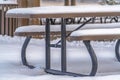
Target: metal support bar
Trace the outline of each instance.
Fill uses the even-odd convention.
[[[30,41],[31,37],[30,35],[28,38],[27,36],[22,47],[21,56],[22,61],[23,65],[24,65],[32,69],[36,67],[33,66],[28,64],[26,57],[26,49]]]
[[[93,49],[90,43],[90,41],[83,41],[90,55],[92,62],[92,67],[91,71],[90,76],[95,76],[95,75],[97,71],[98,63],[97,62],[97,58]]]
[[[46,31],[46,37],[45,39],[46,43],[46,47],[45,45],[46,49],[45,47],[46,51],[46,69],[50,69],[50,61],[51,63],[50,58],[50,21],[47,17],[46,22],[46,27],[45,25]]]
[[[62,72],[58,70],[48,69],[50,70],[46,69],[48,70],[44,70],[48,73],[50,73],[56,75],[63,75],[74,76],[74,77],[79,76],[83,77],[84,76],[90,76],[88,75],[80,74],[69,72]]]
[[[116,16],[112,18],[111,17],[110,23],[115,22],[113,21],[118,22],[119,22],[119,18],[120,17]]]
[[[61,21],[61,68],[62,72],[66,72],[67,68],[66,63],[66,19],[62,18]]]
[[[61,48],[61,45],[57,44],[50,44],[50,47]]]
[[[89,19],[85,22],[72,31],[68,34],[67,33],[66,38],[70,36],[72,32],[73,32],[81,28],[89,22],[94,19],[96,18],[94,17],[95,18],[91,18]],[[55,44],[57,45],[62,41],[60,40]]]
[[[115,51],[117,60],[120,62],[120,49],[119,51],[120,45],[120,39],[116,42]]]

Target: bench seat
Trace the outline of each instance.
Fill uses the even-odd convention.
[[[102,29],[98,28],[100,29],[83,29],[72,32],[71,36],[70,34],[70,39],[73,40],[107,40],[120,39],[120,28],[100,28]]]
[[[16,29],[14,34],[17,36],[31,36],[40,35],[44,35],[45,33],[45,25],[29,25],[27,26],[23,26],[19,27]],[[54,34],[52,35],[56,34],[55,35],[60,34],[61,27],[60,29],[60,26],[62,25],[51,25],[50,29],[51,27],[51,34]],[[67,30],[67,31],[71,31],[78,27],[80,25],[74,25],[74,27],[72,26],[66,26],[68,27]],[[71,28],[70,29],[70,27],[71,27]]]
[[[27,26],[22,26],[17,28],[14,34],[17,36],[33,36],[38,35],[45,34],[45,25],[29,25]],[[94,29],[99,28],[110,28],[117,27],[115,28],[120,27],[120,23],[112,23],[104,24],[106,23],[102,24],[98,23],[96,24],[88,24],[84,25],[81,29],[91,29],[92,27],[92,29],[96,28]],[[62,25],[50,25],[51,27],[50,26],[51,30],[51,34],[60,34],[61,27],[60,29],[60,26]],[[67,32],[72,31],[77,28],[77,27],[81,25],[82,24],[74,24],[72,25],[66,25],[66,30]]]

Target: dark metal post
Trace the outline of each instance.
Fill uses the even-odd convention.
[[[67,67],[66,64],[66,19],[62,18],[61,21],[61,68],[62,72],[66,72]]]
[[[46,30],[46,37],[45,39],[46,43],[46,47],[45,45],[46,49],[45,47],[46,51],[46,69],[50,69],[50,24],[49,19],[46,19],[46,28],[45,26]]]

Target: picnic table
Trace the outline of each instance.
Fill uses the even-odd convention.
[[[45,43],[46,55],[46,66],[45,70],[48,74],[49,73],[60,75],[64,75],[81,76],[89,76],[84,74],[80,74],[69,72],[67,70],[66,49],[66,36],[70,36],[70,34],[68,35],[66,35],[66,18],[77,17],[90,17],[94,18],[95,17],[112,16],[120,16],[120,6],[118,5],[110,6],[112,5],[81,5],[79,6],[58,6],[40,7],[26,8],[22,8],[12,9],[7,12],[6,17],[13,18],[46,18],[45,31],[46,35],[45,39],[46,45]],[[61,18],[61,42],[60,40],[61,46],[60,44],[61,52],[61,70],[57,70],[51,69],[51,57],[50,46],[51,48],[50,39],[50,32],[51,32],[50,28],[51,26],[49,22],[49,18]],[[92,67],[91,71],[89,75],[92,76],[94,76],[96,74],[98,65],[97,60],[97,58],[93,49],[91,45],[90,46],[90,41],[85,41],[87,40],[83,41],[88,50],[90,56],[92,61]],[[79,25],[79,29],[84,26],[86,24],[92,19],[90,18],[89,20],[84,23],[80,26]],[[120,34],[118,34],[116,38],[118,39],[120,38]],[[108,40],[110,37],[111,36],[108,36]],[[73,32],[77,30],[76,28]],[[117,48],[119,45],[118,43]],[[91,40],[93,39],[88,39]],[[114,38],[113,36],[112,38]],[[56,44],[55,46],[57,46]],[[103,40],[103,37],[102,38]],[[97,41],[97,38],[96,39]]]
[[[0,20],[1,20],[0,25],[1,28],[0,28],[0,32],[3,35],[7,34],[7,35],[12,35],[13,33],[12,32],[14,28],[12,28],[14,26],[15,27],[16,27],[15,24],[17,24],[17,22],[15,23],[14,21],[12,25],[12,21],[11,24],[9,23],[9,25],[8,25],[8,19],[5,18],[5,15],[7,10],[12,9],[12,8],[16,8],[18,5],[17,2],[14,2],[14,1],[0,1]],[[10,29],[10,25],[13,26]],[[10,20],[9,20],[10,21]],[[13,24],[14,24],[14,25]],[[10,32],[9,32],[10,31]],[[10,34],[9,34],[10,33]]]

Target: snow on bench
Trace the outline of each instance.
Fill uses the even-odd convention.
[[[44,34],[45,32],[45,25],[29,25],[27,26],[22,26],[17,28],[15,32],[15,35],[19,36],[23,36],[36,35]],[[99,29],[102,28],[108,28],[106,29],[115,27],[117,28],[118,27],[119,28],[120,27],[120,23],[112,23],[104,24],[106,23],[102,24],[98,23],[99,24],[87,24],[80,29],[89,29],[93,28],[92,29],[96,28],[94,29],[99,28]],[[51,32],[52,33],[60,33],[61,27],[60,26],[62,25],[52,25],[50,26]],[[67,32],[72,31],[77,28],[77,27],[81,25],[82,24],[72,24],[74,25],[69,24],[71,25],[66,25],[66,30]],[[79,32],[75,32],[73,33],[72,34],[72,35],[77,33]],[[84,32],[87,30],[82,31],[84,30],[81,31]]]
[[[110,29],[107,28],[103,29],[88,29],[78,30],[72,33],[71,36],[72,41],[73,39],[76,40],[74,39],[79,40],[105,40],[116,39],[120,39],[120,28],[112,28]]]
[[[118,22],[117,24],[115,23],[111,24],[105,24],[103,25],[107,27],[101,28],[103,27],[99,28],[95,28],[91,29],[93,28],[89,29],[91,28],[87,29],[83,29],[72,32],[71,36],[70,34],[70,39],[73,40],[109,40],[116,39],[120,39],[120,25]],[[100,24],[99,27],[101,26]]]
[[[23,26],[19,27],[16,29],[14,34],[18,36],[24,36],[27,35],[25,36],[30,35],[40,35],[41,33],[41,35],[45,34],[45,25],[29,25],[27,26]],[[53,33],[57,34],[60,34],[61,29],[61,25],[51,25],[50,30],[51,28],[51,33],[55,34]],[[73,25],[69,26],[67,26],[67,31],[71,31],[78,27],[80,25],[74,25],[74,28]]]

